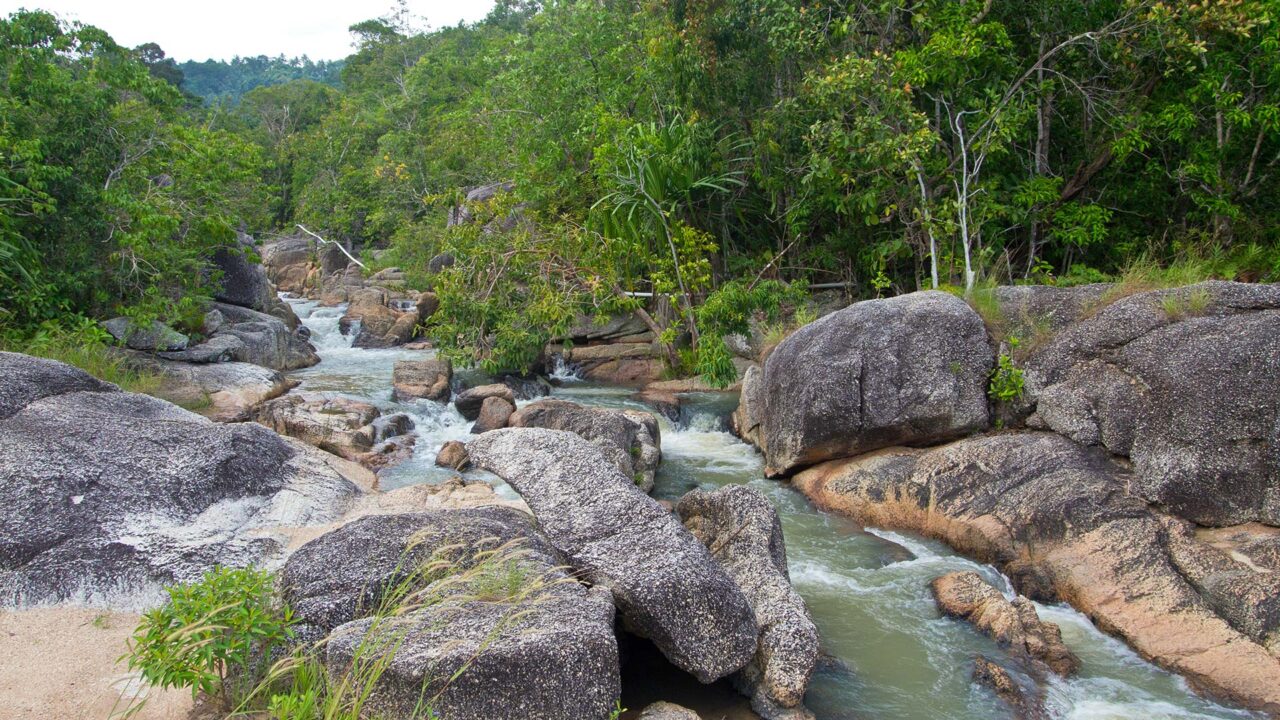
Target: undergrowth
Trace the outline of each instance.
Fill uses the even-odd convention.
[[[275,720],[357,720],[383,717],[374,706],[374,693],[409,633],[423,625],[409,616],[442,603],[464,614],[471,603],[504,604],[506,609],[467,659],[445,677],[426,667],[420,694],[411,714],[401,720],[443,720],[432,708],[484,651],[524,618],[555,584],[575,582],[556,570],[541,571],[530,562],[522,538],[501,544],[493,538],[469,546],[453,545],[439,548],[421,563],[412,560],[420,540],[413,539],[390,576],[397,579],[356,614],[372,621],[352,652],[352,660],[341,670],[324,663],[326,641],[291,646],[293,614],[275,595],[275,577],[262,571],[216,569],[196,583],[169,588],[170,603],[145,615],[124,658],[150,684],[164,688],[183,687],[217,702],[227,718],[248,717]],[[134,717],[145,705],[145,700],[125,702],[111,717],[118,720]],[[619,704],[612,717],[622,714]]]
[[[158,375],[140,371],[129,366],[121,355],[114,351],[110,334],[92,319],[76,316],[59,321],[48,321],[26,331],[0,329],[0,350],[21,353],[51,359],[75,366],[100,379],[116,384],[126,391],[150,394],[157,393],[163,382]]]

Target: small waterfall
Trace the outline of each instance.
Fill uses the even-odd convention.
[[[564,355],[557,355],[553,358],[552,371],[548,376],[551,380],[562,383],[581,382],[583,379],[579,373],[579,368],[575,365],[567,361]]]

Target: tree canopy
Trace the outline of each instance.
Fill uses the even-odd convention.
[[[357,51],[339,65],[251,57],[208,66],[242,69],[234,83],[214,86],[192,62],[179,65],[187,92],[243,99],[236,105],[185,109],[154,53],[123,51],[95,28],[64,27],[43,13],[19,13],[4,23],[5,123],[0,131],[6,192],[0,248],[7,277],[23,277],[23,296],[2,299],[24,319],[53,312],[39,299],[55,293],[72,308],[89,309],[200,290],[163,279],[241,225],[253,230],[290,228],[296,221],[357,248],[389,250],[382,257],[443,298],[434,338],[458,357],[496,367],[524,365],[574,315],[639,307],[634,291],[672,298],[649,306],[669,348],[694,343],[687,365],[714,374],[726,360],[719,339],[750,312],[771,311],[807,283],[837,284],[862,297],[938,286],[966,293],[982,283],[1079,283],[1111,278],[1135,263],[1195,263],[1201,274],[1250,280],[1275,279],[1280,270],[1280,32],[1277,0],[1009,0],[925,0],[911,4],[834,0],[502,0],[484,21],[422,32],[402,10],[352,26]],[[513,190],[472,210],[478,222],[446,227],[446,216],[470,187],[510,181]],[[426,263],[439,252],[453,252],[457,265],[429,279]]]

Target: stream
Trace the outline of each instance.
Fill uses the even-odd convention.
[[[974,570],[1011,595],[1008,581],[994,568],[965,559],[940,543],[907,534],[860,527],[843,518],[820,511],[787,484],[763,479],[761,457],[726,430],[724,419],[736,398],[711,393],[686,397],[679,424],[660,418],[663,459],[653,496],[673,500],[695,487],[708,489],[741,482],[761,490],[774,502],[784,527],[791,579],[818,623],[827,659],[815,674],[805,702],[819,720],[982,720],[1012,717],[1007,708],[969,679],[972,657],[979,652],[1013,670],[1007,654],[966,624],[939,616],[927,585],[932,578],[952,570]],[[1069,606],[1036,604],[1041,617],[1059,624],[1066,644],[1084,661],[1081,673],[1070,679],[1051,679],[1046,695],[1051,717],[1076,720],[1250,718],[1256,715],[1209,702],[1192,693],[1182,679],[1142,660],[1123,643],[1104,634]],[[448,440],[468,440],[470,425],[454,408],[429,401],[398,403],[391,401],[391,371],[396,360],[428,358],[430,351],[356,349],[337,329],[342,307],[319,307],[312,301],[289,300],[311,333],[322,362],[293,374],[303,391],[329,393],[371,402],[386,411],[407,411],[416,423],[417,444],[413,458],[380,474],[382,489],[441,481],[457,473],[434,465],[435,452]],[[710,720],[755,718],[745,701],[723,683],[705,688],[652,660],[641,669],[624,668],[624,706],[638,710],[651,700],[665,699],[684,704]],[[630,399],[633,389],[597,386],[565,377],[551,395],[589,405],[650,410]],[[514,492],[497,477],[478,471],[467,475],[491,481],[502,496],[515,497]],[[465,381],[482,379],[464,370],[456,374]]]

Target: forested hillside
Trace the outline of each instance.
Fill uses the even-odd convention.
[[[214,248],[233,242],[235,230],[292,232],[296,223],[360,250],[387,248],[375,266],[399,265],[413,284],[426,285],[430,258],[448,251],[457,264],[430,279],[442,303],[429,331],[443,350],[490,367],[522,366],[579,313],[636,306],[630,291],[671,295],[674,310],[656,315],[674,362],[718,378],[728,371],[721,335],[741,328],[749,313],[788,306],[808,284],[839,283],[861,298],[942,285],[965,294],[990,283],[1081,283],[1137,272],[1157,282],[1208,276],[1273,281],[1280,272],[1280,31],[1276,0],[1212,0],[1190,3],[1143,0],[927,0],[914,4],[797,0],[725,0],[721,2],[503,2],[481,23],[412,34],[394,16],[353,26],[359,49],[341,65],[341,90],[330,86],[330,66],[267,61],[262,75],[306,77],[251,89],[235,109],[184,109],[177,89],[148,75],[138,57],[95,28],[68,27],[41,13],[20,13],[3,22],[0,154],[5,196],[0,223],[3,324],[19,336],[44,321],[121,312],[190,323],[210,280],[203,264]],[[471,187],[509,181],[513,190],[469,211],[484,221],[446,227],[447,214]],[[239,93],[199,67],[184,63],[187,91],[207,96]],[[259,58],[232,61],[238,81],[256,75]]]
[[[307,57],[287,58],[281,55],[276,57],[259,56],[253,57],[235,57],[228,61],[210,59],[203,61],[189,60],[176,65],[182,74],[182,89],[211,103],[222,102],[236,105],[246,93],[258,87],[303,80],[334,86],[339,86],[342,62],[319,61],[315,63]]]

